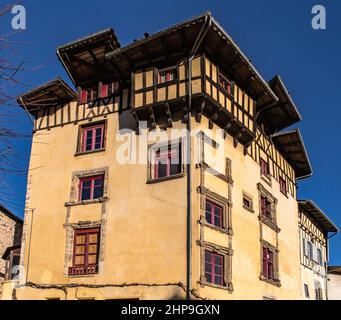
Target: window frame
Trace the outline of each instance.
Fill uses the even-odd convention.
[[[74,238],[72,258],[72,265],[69,269],[69,276],[82,275],[93,275],[98,274],[98,270],[100,251],[100,245],[101,227],[96,227],[94,228],[78,229],[74,229]],[[77,237],[81,235],[85,235],[85,244],[77,244]],[[97,243],[89,243],[89,236],[95,234],[97,235]],[[84,264],[77,264],[75,259],[79,256],[84,256]],[[96,253],[89,253],[89,246],[97,244]],[[82,247],[80,246],[84,246],[84,254],[77,254],[77,247]],[[96,263],[89,263],[89,256],[93,256],[96,255]]]
[[[227,93],[231,96],[233,96],[232,89],[232,81],[230,81],[219,69],[218,76],[218,85]],[[228,89],[221,83],[221,79],[226,82],[229,86],[229,89]]]
[[[243,208],[248,211],[252,213],[254,213],[254,208],[253,199],[245,193],[243,193],[243,200],[242,198],[243,204]],[[246,205],[245,203],[245,199],[249,204],[250,205]]]
[[[210,199],[211,198],[206,197],[205,202],[205,219],[208,224],[217,228],[224,229],[226,228],[225,215],[226,215],[225,208],[224,206],[220,204],[215,201]],[[220,216],[219,218],[220,224],[218,225],[215,224],[215,208],[218,208],[220,212]],[[207,220],[207,213],[208,213],[207,209],[207,205],[208,203],[212,206],[211,211],[210,213],[211,217],[210,221]]]
[[[268,178],[270,174],[269,165],[268,161],[267,161],[262,158],[260,158],[260,165],[261,175],[262,175]],[[265,168],[265,172],[264,170]]]
[[[233,292],[234,290],[232,282],[232,262],[233,250],[228,248],[217,245],[209,242],[199,241],[198,245],[199,244],[201,252],[201,259],[200,266],[201,264],[200,273],[200,280],[199,282],[202,287],[206,286],[224,290],[226,290],[229,292]],[[206,252],[215,254],[223,257],[223,270],[222,268],[223,276],[223,284],[221,285],[212,283],[207,281],[206,276],[206,264],[205,266],[206,258]]]
[[[178,73],[178,67],[176,66],[166,67],[168,68],[158,69],[157,72],[157,81],[158,85],[164,85],[175,82],[177,81],[179,76]],[[170,80],[165,79],[163,82],[162,77],[162,73],[168,74],[166,73],[171,73],[171,71],[174,71],[174,75],[173,79],[168,79]]]
[[[99,175],[94,175],[85,177],[81,177],[79,178],[78,197],[78,201],[81,202],[88,201],[92,201],[100,199],[104,197],[105,177],[104,173]],[[102,184],[103,192],[101,196],[97,198],[94,198],[95,186],[95,181],[100,179],[101,178],[102,180]],[[91,182],[90,189],[90,199],[82,199],[83,197],[83,183],[89,181]]]
[[[262,270],[262,274],[267,280],[271,280],[271,281],[275,279],[274,260],[274,252],[269,247],[265,246],[263,246],[263,253],[262,260],[263,258]]]
[[[287,195],[288,191],[287,187],[287,183],[284,178],[280,177],[279,178],[280,192],[281,192],[285,195]]]
[[[120,85],[119,81],[113,81],[108,83],[104,83],[101,85],[100,96],[102,98],[108,98],[119,94],[120,89]],[[110,90],[109,90],[111,87],[111,93]]]
[[[78,140],[77,147],[76,156],[80,155],[84,155],[94,153],[105,151],[106,146],[107,124],[107,120],[103,120],[105,121],[100,121],[88,124],[82,125],[79,127]],[[87,139],[86,132],[91,131],[92,131],[92,146],[91,150],[86,150],[86,137]],[[95,149],[96,143],[96,130],[98,129],[101,128],[101,148]]]
[[[148,159],[148,177],[147,184],[151,184],[165,181],[185,177],[184,154],[184,139],[181,139],[170,141],[154,144],[149,146]],[[174,147],[178,151],[178,155],[180,172],[175,174],[171,174],[171,169],[172,161],[168,158],[172,153],[172,149]],[[167,157],[167,175],[163,177],[159,177],[158,170],[158,166],[157,159],[165,158]],[[168,147],[167,151],[167,156],[161,156],[157,157],[157,153],[162,149]]]
[[[304,284],[304,288],[305,296],[306,299],[310,299],[310,295],[309,286],[306,284]]]
[[[225,270],[225,260],[223,255],[207,250],[205,250],[205,276],[207,283],[212,284],[210,285],[224,286]],[[221,273],[219,274],[216,273],[216,260],[217,258],[221,259],[221,263],[219,267],[221,268]],[[211,272],[208,272],[206,268],[206,264],[208,263],[207,259],[206,259],[208,255],[210,256]],[[215,281],[218,276],[222,280],[218,283]],[[211,278],[211,281],[208,280],[207,275],[209,274]]]
[[[99,98],[99,89],[97,84],[97,87],[95,86],[87,88],[82,88],[80,89],[79,104],[88,104],[95,101]]]
[[[260,280],[269,283],[278,287],[281,287],[281,282],[279,278],[279,250],[265,240],[262,240],[261,243],[261,255],[260,253],[261,258],[260,263],[261,261],[261,266]],[[272,278],[269,278],[269,274],[264,273],[264,251],[271,252],[272,256]]]
[[[317,263],[321,266],[324,266],[323,256],[323,252],[322,249],[317,247],[316,249],[317,253],[317,261],[318,259]]]
[[[259,219],[265,224],[276,232],[278,233],[282,231],[281,230],[277,225],[277,206],[278,200],[268,191],[264,188],[262,184],[258,183],[259,197]],[[271,210],[271,219],[270,219],[265,215],[262,213],[266,210],[264,209],[263,208],[264,204],[262,199],[265,198],[268,203],[269,203]]]

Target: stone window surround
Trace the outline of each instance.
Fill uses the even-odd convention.
[[[85,222],[80,222],[76,224],[68,224],[63,226],[66,228],[67,238],[67,248],[65,260],[64,271],[65,275],[70,278],[78,278],[91,277],[95,277],[97,274],[87,275],[88,274],[80,275],[69,275],[69,267],[73,267],[74,248],[75,232],[76,230],[100,228],[100,240],[98,257],[98,275],[101,269],[101,263],[104,259],[103,248],[104,250],[104,241],[102,231],[103,225],[103,221],[92,221],[94,222],[87,221],[83,221]]]
[[[107,168],[102,168],[90,170],[81,171],[73,172],[72,175],[71,188],[70,197],[69,201],[65,203],[65,206],[68,207],[98,203],[103,203],[109,201],[108,194],[108,183],[109,175],[108,177],[109,170],[108,166]],[[104,175],[104,188],[103,197],[97,199],[81,201],[78,200],[79,188],[79,179],[82,178],[94,176],[98,176],[99,175]]]
[[[201,194],[200,205],[201,212],[199,223],[203,226],[205,226],[227,234],[233,236],[232,222],[231,215],[231,210],[228,209],[233,205],[229,200],[213,192],[204,187],[199,187],[197,192]],[[207,222],[205,213],[206,209],[206,200],[211,201],[222,207],[223,211],[223,228],[215,226]]]
[[[278,201],[270,192],[265,189],[263,185],[259,183],[258,185],[259,195],[259,220],[265,224],[276,232],[278,233],[282,230],[277,226],[277,212],[276,208],[277,208]],[[261,198],[266,196],[267,200],[271,203],[271,208],[272,220],[270,220],[266,217],[263,215],[261,209],[262,209]]]
[[[64,267],[64,272],[65,276],[72,278],[82,277],[80,278],[89,277],[93,277],[97,275],[85,275],[69,276],[69,267],[72,267],[73,263],[74,237],[74,229],[83,229],[100,228],[100,238],[98,262],[98,274],[100,274],[103,268],[105,246],[107,211],[107,202],[109,201],[108,192],[109,167],[73,172],[72,177],[70,196],[70,202],[65,203],[66,211],[66,218],[64,226],[66,230],[66,245]],[[104,191],[103,198],[87,201],[78,201],[78,183],[80,177],[84,177],[102,174],[104,175]],[[74,206],[94,204],[95,203],[101,203],[101,221],[80,221],[77,223],[70,223],[71,211]]]
[[[261,266],[260,280],[276,286],[281,288],[281,282],[279,279],[279,255],[280,251],[275,247],[266,241],[265,240],[261,240],[261,255],[260,253],[261,258],[261,262],[260,266]],[[268,249],[273,253],[274,259],[273,263],[274,271],[274,279],[268,279],[263,273],[263,249],[264,247]]]
[[[181,178],[183,178],[186,174],[184,156],[185,158],[185,137],[180,137],[177,139],[169,140],[151,144],[148,147],[148,165],[147,180],[147,184],[153,184],[170,180]],[[152,178],[152,170],[151,168],[153,153],[158,149],[165,146],[172,146],[174,145],[180,145],[181,155],[181,173],[167,177],[158,178],[156,179]]]
[[[203,287],[207,286],[220,289],[226,290],[231,293],[234,291],[232,281],[232,262],[233,250],[214,244],[202,241],[198,241],[198,245],[200,246],[201,254],[201,258],[200,279],[199,284]],[[205,275],[205,253],[206,251],[223,256],[224,262],[224,285],[218,285],[207,282]]]
[[[252,213],[255,213],[254,208],[254,204],[253,197],[247,193],[245,192],[243,192],[243,200],[242,198],[243,204],[243,208],[248,211]],[[245,205],[244,204],[244,199],[247,199],[249,201],[251,206],[249,207]]]

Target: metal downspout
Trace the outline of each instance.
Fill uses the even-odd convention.
[[[191,301],[192,283],[192,198],[191,200],[192,193],[191,182],[192,184],[191,169],[191,149],[192,151],[191,142],[191,113],[190,115],[192,104],[192,61],[194,58],[197,51],[205,37],[208,31],[211,24],[211,14],[207,13],[205,16],[205,20],[204,24],[199,33],[196,39],[188,61],[188,104],[187,139],[187,276],[186,283],[187,281],[186,299]]]

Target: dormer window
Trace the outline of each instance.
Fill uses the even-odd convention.
[[[225,76],[220,73],[219,74],[219,85],[225,89],[223,90],[226,90],[230,95],[231,93],[231,83]]]
[[[177,71],[175,67],[171,68],[165,69],[159,71],[159,84],[166,83],[172,81],[174,81],[177,77]]]

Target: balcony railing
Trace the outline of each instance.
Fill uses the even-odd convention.
[[[90,266],[84,266],[70,267],[69,270],[69,275],[73,276],[80,275],[94,275],[98,273],[98,265],[94,265]]]

